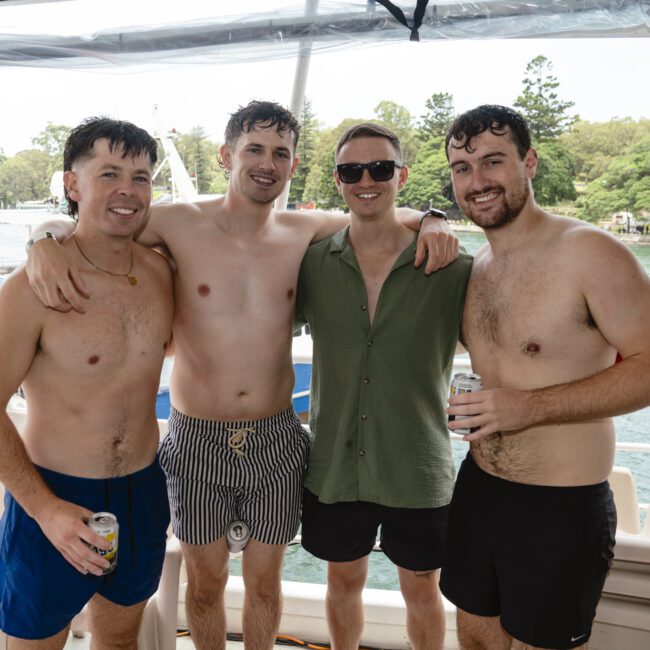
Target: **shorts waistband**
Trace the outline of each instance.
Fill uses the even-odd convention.
[[[116,486],[122,483],[133,482],[137,482],[142,479],[147,479],[149,475],[158,471],[159,465],[157,454],[153,461],[150,465],[145,467],[130,474],[116,477],[104,477],[100,478],[84,477],[66,474],[34,464],[34,466],[49,485],[55,484],[63,487],[70,486],[83,489],[84,484],[90,489],[107,482]]]
[[[463,462],[463,466],[475,476],[478,481],[495,489],[507,492],[515,492],[520,495],[535,496],[547,498],[585,498],[604,495],[609,491],[609,484],[607,480],[596,484],[573,486],[551,486],[520,483],[495,476],[481,469],[469,452]]]
[[[170,409],[169,424],[170,428],[177,427],[184,430],[188,430],[205,435],[217,435],[226,434],[231,435],[236,431],[248,430],[252,433],[259,434],[276,434],[279,429],[288,426],[300,425],[300,421],[292,407],[271,416],[255,420],[221,421],[197,418],[181,413],[172,405]]]

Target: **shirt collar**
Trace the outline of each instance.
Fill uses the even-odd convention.
[[[353,251],[348,243],[350,225],[348,225],[333,235],[330,241],[329,248],[329,253],[343,253],[347,250],[349,251],[346,256],[351,254],[354,259]],[[417,233],[414,232],[413,240],[399,255],[392,269],[394,269],[409,263],[414,263],[416,249]]]

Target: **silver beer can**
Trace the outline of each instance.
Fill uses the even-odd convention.
[[[483,384],[480,376],[473,373],[456,373],[453,378],[450,385],[450,398],[455,395],[483,390]],[[464,435],[474,432],[478,428],[474,427],[475,428],[453,429],[453,432]],[[472,416],[456,415],[448,415],[448,422],[465,419]]]
[[[250,538],[250,531],[249,527],[245,522],[238,520],[230,523],[227,529],[226,535],[226,539],[229,550],[232,553],[238,553],[244,550]]]
[[[91,516],[88,522],[89,528],[112,544],[112,548],[108,550],[104,550],[93,546],[89,547],[105,559],[110,562],[110,566],[102,571],[105,576],[117,567],[118,549],[119,527],[116,516],[111,513],[105,512],[98,512]]]

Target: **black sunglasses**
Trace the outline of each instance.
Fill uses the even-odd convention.
[[[372,180],[376,182],[384,182],[390,180],[394,177],[395,168],[401,168],[404,166],[402,162],[394,160],[380,160],[367,163],[348,163],[338,164],[336,168],[340,181],[347,184],[358,183],[362,178],[364,169],[367,169]]]

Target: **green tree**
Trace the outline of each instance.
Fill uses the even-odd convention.
[[[622,119],[616,118],[607,122],[597,123],[592,123],[585,121],[578,121],[568,132],[563,134],[560,139],[562,144],[572,158],[577,178],[587,183],[603,175],[614,158],[620,156],[629,148],[632,143],[637,142],[650,135],[650,119],[643,119],[636,121],[628,117]]]
[[[347,118],[334,128],[326,129],[318,133],[309,172],[306,182],[304,197],[306,201],[313,201],[322,209],[346,209],[346,205],[340,195],[333,179],[333,173],[335,166],[335,149],[341,136],[349,127],[362,121],[358,119]]]
[[[13,157],[9,158],[0,164],[0,201],[6,205],[14,206],[19,202],[31,200],[43,200],[49,197],[50,173],[51,157],[43,151],[33,149],[20,152]]]
[[[382,100],[374,109],[376,120],[380,122],[395,133],[399,137],[403,155],[403,161],[408,165],[415,161],[419,145],[418,133],[414,125],[414,119],[410,112],[404,107],[393,101],[386,100]]]
[[[421,141],[426,141],[432,137],[444,137],[454,118],[455,113],[454,109],[453,96],[448,93],[434,93],[425,103],[426,112],[420,118],[419,127],[419,136]]]
[[[526,68],[526,76],[523,80],[524,87],[523,92],[515,101],[514,106],[520,109],[527,120],[533,139],[540,141],[553,140],[565,131],[576,121],[577,117],[568,115],[568,110],[573,106],[574,102],[560,100],[556,91],[560,84],[552,73],[552,62],[542,55],[538,55],[529,62]]]
[[[54,124],[48,121],[47,125],[36,137],[32,138],[32,144],[54,157],[63,152],[64,146],[68,136],[72,128],[65,125]]]
[[[557,142],[542,142],[535,146],[538,156],[538,164],[537,173],[533,181],[536,201],[543,206],[551,206],[563,201],[572,201],[576,199],[576,192],[573,180],[573,165],[572,160],[567,151]]]
[[[186,134],[178,134],[175,144],[178,152],[189,174],[197,183],[197,189],[200,194],[210,193],[213,182],[219,171],[217,160],[219,146],[208,138],[203,127],[195,126]]]
[[[54,124],[48,121],[47,125],[36,137],[32,138],[32,144],[49,155],[51,159],[48,173],[50,177],[56,170],[63,170],[63,152],[65,143],[72,128],[66,125]]]
[[[416,209],[427,209],[429,206],[444,210],[452,204],[445,195],[449,196],[450,173],[444,147],[444,137],[432,137],[420,147],[416,160],[409,170],[409,177],[406,185],[398,197],[397,201],[399,205],[408,205]]]
[[[300,158],[300,162],[292,180],[290,189],[289,198],[290,203],[299,203],[306,202],[305,189],[315,151],[317,135],[318,122],[315,117],[309,99],[305,98],[299,122],[301,127],[296,155]]]
[[[650,211],[650,134],[630,146],[624,153],[611,160],[604,174],[595,179],[588,184],[584,194],[579,203],[580,209],[578,214],[581,218],[592,221],[608,218],[616,211],[627,211],[638,215],[646,211]]]

